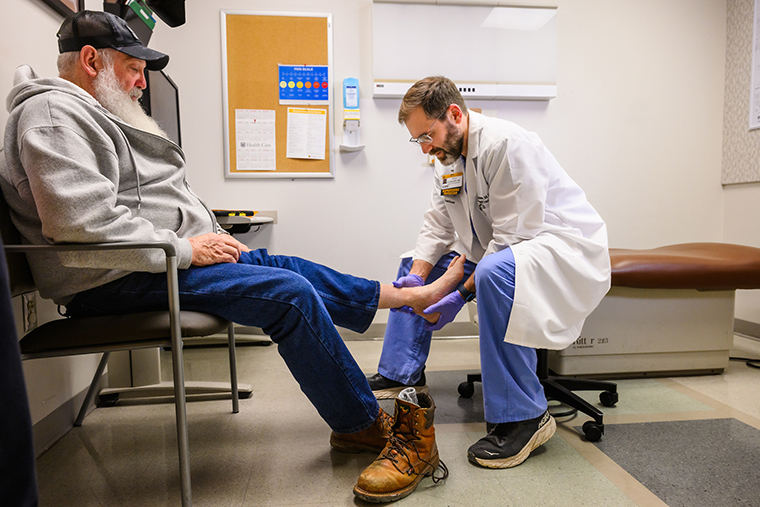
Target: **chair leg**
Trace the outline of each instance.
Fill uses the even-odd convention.
[[[96,390],[99,382],[102,376],[110,356],[110,352],[104,352],[95,374],[86,395],[77,417],[74,423],[75,428],[81,426],[86,416],[88,408],[93,402],[96,395]]]
[[[188,428],[186,406],[186,398],[184,384],[184,373],[183,356],[181,347],[172,346],[172,352],[175,402],[179,457],[182,500],[182,507],[192,507],[190,479],[189,444]]]
[[[593,418],[599,424],[603,424],[603,413],[599,410],[558,382],[552,377],[541,380],[547,399],[553,399],[578,410]]]
[[[612,393],[617,393],[617,386],[614,382],[568,377],[549,376],[553,381],[563,386],[572,391],[606,391]]]
[[[232,413],[239,413],[239,401],[236,362],[236,352],[235,339],[234,324],[230,323],[228,330],[229,347],[230,369],[230,378],[232,401]]]
[[[170,257],[167,253],[167,282],[169,289],[170,322],[171,330],[173,374],[179,460],[180,464],[181,501],[182,507],[192,507],[191,481],[189,451],[189,442],[184,372],[183,351],[183,345],[180,318],[179,294],[177,276],[177,264],[176,257]]]

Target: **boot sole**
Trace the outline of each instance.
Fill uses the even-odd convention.
[[[429,389],[427,385],[422,386],[402,386],[391,388],[384,389],[373,391],[373,393],[377,399],[393,399],[397,398],[400,392],[408,387],[414,387],[417,392],[424,393],[429,393]]]
[[[405,487],[388,493],[375,493],[363,490],[358,485],[354,487],[353,492],[356,497],[367,502],[374,503],[383,503],[392,502],[406,497],[413,493],[423,478],[428,476],[432,476],[439,464],[439,459],[437,456],[431,465],[427,465],[420,474],[416,476],[414,481]]]
[[[491,459],[484,459],[473,456],[468,456],[469,460],[479,465],[488,468],[502,469],[514,467],[525,461],[529,456],[531,452],[545,443],[552,437],[556,430],[556,423],[553,417],[550,417],[548,422],[536,432],[526,445],[515,455],[507,458]]]

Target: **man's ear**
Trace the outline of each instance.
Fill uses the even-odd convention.
[[[462,109],[456,104],[451,103],[453,104],[450,105],[452,117],[455,123],[459,124],[462,120],[464,116]]]
[[[79,59],[79,64],[82,69],[90,78],[94,79],[102,67],[102,61],[99,53],[93,46],[86,45],[80,50]]]

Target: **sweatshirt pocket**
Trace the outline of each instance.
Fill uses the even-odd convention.
[[[191,222],[190,218],[184,210],[180,207],[177,208],[180,217],[180,221],[178,229],[176,231],[177,237],[184,238],[191,226]]]

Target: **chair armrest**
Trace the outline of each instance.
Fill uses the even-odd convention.
[[[154,249],[159,248],[165,251],[166,258],[168,295],[172,340],[173,347],[182,347],[177,266],[177,254],[174,245],[168,242],[115,242],[113,243],[69,244],[35,245],[4,245],[5,252],[19,253],[41,251],[98,251],[140,249]]]
[[[164,250],[167,257],[176,257],[176,250],[173,244],[166,242],[159,242],[124,242],[102,243],[76,244],[27,245],[4,245],[6,252],[56,251],[111,250],[143,249],[154,248],[159,248]]]

